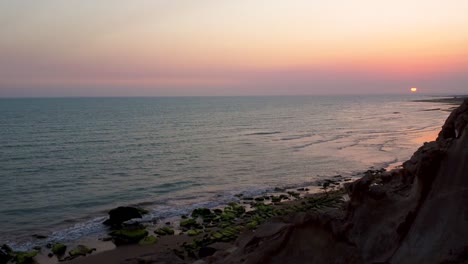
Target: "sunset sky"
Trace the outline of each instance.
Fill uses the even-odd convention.
[[[1,0],[0,5],[0,97],[21,96],[168,96],[191,95],[254,95],[366,93],[409,93],[410,87],[417,87],[420,93],[468,93],[468,0],[397,0],[387,1],[365,0],[331,0],[323,1],[301,0],[68,0]]]

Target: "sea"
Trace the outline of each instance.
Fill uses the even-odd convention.
[[[372,168],[382,168],[403,163],[425,141],[433,140],[449,113],[447,104],[412,101],[430,97],[411,94],[405,95],[227,97],[157,97],[127,98],[50,98],[0,99],[0,244],[6,243],[21,251],[44,243],[73,241],[88,236],[100,236],[107,232],[102,224],[109,209],[125,205],[142,207],[151,211],[145,218],[162,219],[188,213],[196,207],[215,207],[236,199],[235,194],[258,195],[276,187],[299,186],[337,175],[349,175]],[[47,235],[46,239],[33,238],[34,234]]]

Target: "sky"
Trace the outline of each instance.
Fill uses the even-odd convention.
[[[339,94],[379,94],[408,93],[411,87],[417,87],[420,93],[468,93],[468,0],[394,0],[390,1],[354,0],[151,0],[0,0],[0,97],[99,96],[179,96]]]

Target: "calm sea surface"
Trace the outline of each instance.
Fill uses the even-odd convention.
[[[139,205],[153,211],[150,217],[168,217],[187,212],[198,205],[213,206],[231,200],[236,193],[259,193],[275,186],[297,185],[337,174],[345,174],[404,161],[421,145],[421,138],[439,129],[450,112],[432,109],[448,107],[439,104],[410,102],[420,97],[409,96],[347,96],[255,97],[128,98],[34,99],[0,99],[0,243],[12,243],[20,248],[35,244],[30,234],[39,233],[49,235],[48,241],[61,241],[104,232],[100,224],[108,209],[121,205]]]

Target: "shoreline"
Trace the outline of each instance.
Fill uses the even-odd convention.
[[[298,185],[282,187],[276,187],[252,196],[245,195],[241,193],[235,195],[237,200],[234,202],[244,207],[247,212],[255,210],[255,204],[262,203],[269,205],[284,207],[291,207],[295,206],[297,202],[308,196],[320,195],[324,193],[323,184],[327,182],[326,186],[332,185],[326,188],[335,190],[337,185],[341,188],[344,183],[352,182],[362,177],[365,173],[373,170],[371,169],[365,172],[342,175],[336,175],[322,178],[324,179]],[[117,246],[111,241],[109,236],[103,236],[90,236],[70,242],[63,242],[67,247],[67,255],[69,250],[79,245],[83,245],[95,249],[93,253],[85,257],[80,257],[71,261],[71,263],[87,263],[89,257],[98,255],[105,254],[107,259],[108,254],[113,255],[113,254],[122,255],[121,250],[125,251],[130,248],[137,253],[146,250],[140,249],[141,245],[131,245]],[[150,235],[154,235],[155,230],[162,227],[169,227],[175,231],[174,237],[178,237],[182,230],[179,225],[185,215],[181,215],[168,218],[154,219],[150,220],[146,219],[136,221],[143,224]],[[51,248],[55,243],[49,243],[49,246],[33,249],[39,252],[35,258],[38,263],[43,264],[68,263],[62,261],[54,255],[50,258]],[[179,244],[174,244],[173,241],[179,241],[179,238],[172,238],[172,236],[163,236],[158,238],[162,244],[169,244],[172,248]],[[271,201],[272,195],[277,197],[284,196],[280,203],[274,203]],[[209,208],[211,210],[222,209],[229,205],[228,203]],[[255,200],[263,197],[264,200],[260,202]],[[187,239],[185,233],[184,243]],[[385,171],[383,169],[374,171]],[[298,194],[300,198],[295,197]],[[170,221],[170,225],[166,224]]]
[[[229,211],[232,206],[242,206],[246,211],[227,224],[222,222],[213,226],[203,226],[203,229],[185,229],[180,227],[180,223],[184,218],[177,219],[169,224],[159,225],[147,228],[151,236],[159,228],[167,226],[176,232],[172,235],[157,236],[158,241],[152,246],[130,245],[118,246],[114,249],[94,253],[87,256],[63,262],[73,264],[98,263],[119,263],[125,260],[138,263],[146,258],[150,258],[154,261],[170,261],[176,263],[191,263],[208,256],[199,257],[200,252],[207,248],[214,249],[214,252],[232,251],[236,248],[235,241],[239,237],[255,233],[260,225],[274,218],[287,217],[291,214],[311,210],[324,210],[343,206],[346,200],[343,185],[354,181],[367,174],[383,174],[384,170],[369,170],[353,178],[338,175],[322,181],[320,185],[289,189],[277,189],[272,192],[255,197],[239,197],[240,202],[219,207],[210,211],[220,210]],[[197,219],[198,223],[203,224],[203,217],[193,218],[187,215],[188,219]],[[273,197],[285,197],[279,202],[272,202]],[[193,236],[189,233],[194,230],[200,230],[201,232]],[[218,237],[219,233],[223,236]]]

